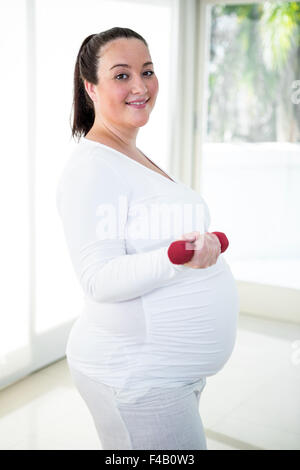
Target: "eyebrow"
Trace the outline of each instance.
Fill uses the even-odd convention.
[[[121,66],[131,68],[131,66],[127,64],[116,64],[110,68],[110,70],[118,66]],[[145,63],[144,62],[143,67],[144,67],[151,64],[153,65],[153,62],[150,61]]]

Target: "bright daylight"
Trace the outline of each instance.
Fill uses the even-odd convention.
[[[0,5],[2,171],[0,177],[2,227],[0,321],[0,450],[99,450],[104,465],[201,465],[202,451],[300,450],[300,5],[300,1],[270,0],[45,0],[4,0]]]

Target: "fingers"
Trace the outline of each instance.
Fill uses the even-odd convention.
[[[202,233],[194,231],[182,235],[181,239],[186,241],[185,248],[189,250],[189,249],[194,250],[194,252],[192,260],[185,264],[192,268],[206,268],[216,263],[219,256],[221,252],[221,244],[217,235],[208,232]]]
[[[182,235],[182,239],[186,240],[191,241],[195,240],[197,238],[197,234],[200,232],[189,232],[191,233],[187,233]]]
[[[215,239],[217,240],[219,247],[219,253],[221,253],[221,249],[222,247],[219,239],[217,235],[215,234],[211,234],[214,238]]]
[[[192,233],[183,234],[181,238],[181,239],[186,241],[185,245],[185,249],[188,250],[194,250],[195,248],[195,247],[194,243],[197,238],[197,232],[190,232]]]
[[[215,264],[221,252],[221,244],[217,235],[210,233],[210,247],[212,259],[212,261],[213,259]]]
[[[194,262],[200,267],[208,267],[216,263],[221,251],[221,245],[217,236],[206,232],[200,236],[194,244],[195,246],[195,255]],[[217,237],[218,241],[215,241]]]

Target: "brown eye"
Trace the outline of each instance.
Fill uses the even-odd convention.
[[[154,73],[154,71],[152,71],[148,70],[150,71],[145,71],[144,74],[146,74],[150,73],[150,75],[146,75],[149,77],[153,75]],[[121,77],[125,75],[128,76],[127,74],[123,73],[122,74],[118,74],[115,78],[115,79],[120,80],[118,77]]]
[[[117,77],[123,76],[128,74],[120,74],[115,77],[118,81],[120,79]]]

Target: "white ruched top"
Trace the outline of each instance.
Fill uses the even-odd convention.
[[[68,363],[96,381],[112,386],[131,397],[139,395],[155,387],[177,387],[196,382],[200,379],[217,373],[229,359],[235,343],[239,303],[236,282],[222,253],[215,264],[205,269],[196,269],[171,263],[167,254],[170,243],[190,231],[209,232],[210,214],[205,200],[196,192],[171,175],[170,179],[110,147],[82,137],[64,167],[57,186],[57,207],[62,223],[69,255],[83,293],[83,307],[70,332],[66,350]]]

